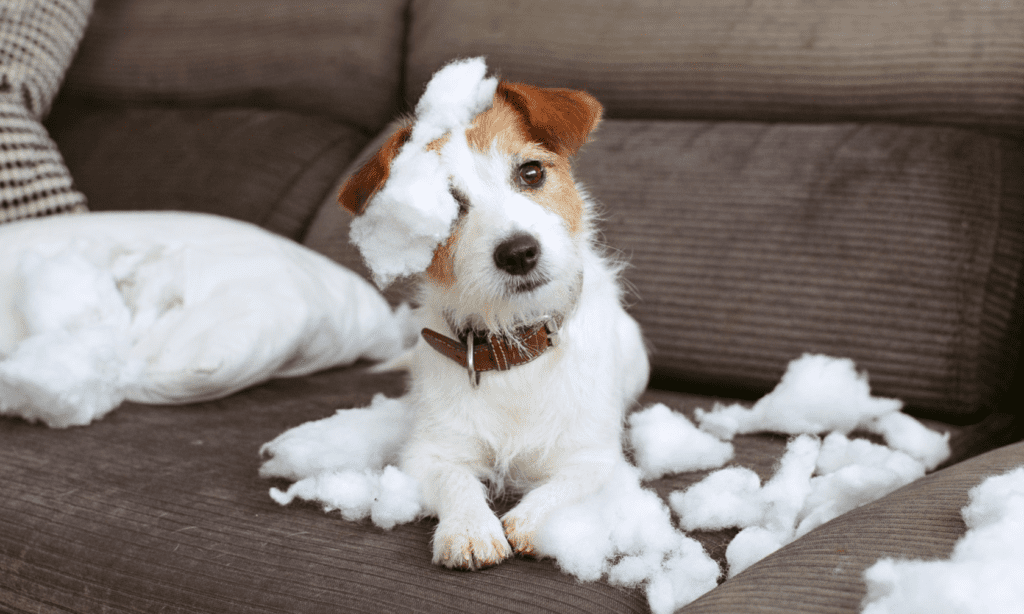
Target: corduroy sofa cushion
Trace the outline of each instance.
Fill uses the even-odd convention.
[[[655,376],[685,384],[717,385],[763,393],[777,382],[788,362],[807,351],[849,357],[869,372],[876,393],[901,398],[915,408],[964,417],[989,407],[1013,374],[1020,330],[1019,297],[1024,245],[1024,160],[1019,143],[956,129],[846,124],[817,125],[607,120],[578,159],[577,175],[605,208],[604,233],[608,243],[632,264],[625,274],[637,292],[631,309],[652,344]]]
[[[0,420],[0,466],[4,466],[4,496],[0,500],[0,609],[5,612],[124,612],[209,613],[418,612],[578,612],[582,614],[649,611],[642,593],[614,588],[604,583],[583,584],[556,570],[551,562],[518,558],[478,573],[451,571],[430,564],[430,538],[437,521],[425,520],[384,531],[370,524],[348,522],[308,504],[280,507],[267,494],[272,483],[257,477],[259,446],[291,427],[332,414],[335,408],[365,406],[377,391],[394,397],[403,393],[403,377],[356,368],[327,371],[308,377],[274,381],[218,401],[179,407],[153,407],[128,403],[102,421],[86,428],[55,431],[11,419]]]
[[[1020,135],[1024,129],[1024,36],[1024,1],[961,0],[939,3],[924,0],[866,4],[857,0],[748,2],[744,0],[645,1],[601,5],[600,11],[585,0],[551,3],[490,3],[467,0],[413,0],[406,93],[414,101],[432,72],[453,57],[482,55],[507,78],[543,85],[585,89],[598,96],[612,117],[651,118],[828,121],[854,120],[932,122],[1001,130]]]
[[[405,0],[306,2],[282,2],[275,0],[163,0],[140,2],[127,0],[99,0],[78,55],[67,76],[65,92],[116,103],[192,103],[232,105],[257,103],[274,107],[322,114],[355,124],[365,130],[377,131],[394,114],[400,85]]]
[[[81,191],[85,193],[93,210],[176,210],[210,212],[252,222],[295,240],[304,234],[325,193],[333,185],[338,173],[367,141],[362,132],[350,126],[319,117],[278,110],[198,108],[84,108],[72,103],[56,107],[49,124]]]

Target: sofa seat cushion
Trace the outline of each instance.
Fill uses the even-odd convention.
[[[606,105],[611,117],[777,121],[900,121],[985,127],[1019,135],[1024,133],[1024,36],[1024,6],[1018,1],[1000,3],[965,0],[939,4],[923,0],[866,5],[856,0],[799,1],[691,0],[683,3],[648,0],[595,7],[585,0],[549,3],[541,9],[530,3],[487,3],[470,0],[417,0],[412,3],[406,90],[415,98],[432,72],[454,57],[486,55],[490,65],[508,79],[548,86],[587,89]]]
[[[177,210],[213,213],[248,221],[295,240],[305,233],[317,207],[339,173],[367,140],[363,133],[350,125],[288,111],[238,108],[213,108],[201,109],[157,107],[95,108],[64,100],[49,122],[79,189],[88,197],[91,210]]]
[[[375,132],[398,111],[406,0],[307,2],[282,3],[277,0],[158,0],[139,3],[128,0],[98,0],[77,57],[67,75],[65,91],[99,101],[122,104],[259,105],[325,115]]]
[[[0,420],[0,463],[4,468],[5,495],[0,502],[0,609],[6,611],[117,612],[123,611],[222,612],[419,611],[646,612],[648,604],[642,592],[619,589],[602,582],[584,583],[557,571],[552,561],[517,558],[480,573],[454,572],[430,565],[430,538],[437,521],[428,519],[382,531],[368,522],[353,523],[308,504],[276,505],[267,492],[286,483],[259,479],[259,447],[291,427],[331,415],[337,407],[365,407],[378,391],[395,398],[404,392],[404,378],[397,374],[373,374],[359,366],[293,379],[276,380],[220,400],[171,408],[128,403],[90,427],[55,431],[8,418]],[[783,436],[738,436],[735,463],[754,469],[764,480],[771,476],[787,442]],[[710,408],[713,398],[651,390],[642,399],[643,404],[661,402],[690,415],[696,407]],[[706,471],[667,476],[650,484],[663,498],[704,478]],[[693,534],[720,564],[735,530]],[[499,510],[511,509],[514,499],[495,502]],[[953,449],[963,430],[944,426],[954,434]]]
[[[371,375],[362,368],[332,370],[299,379],[277,380],[218,401],[173,408],[126,404],[102,421],[85,428],[55,431],[11,419],[0,419],[0,464],[6,468],[0,511],[0,610],[19,612],[254,612],[394,611],[449,612],[644,612],[644,596],[598,583],[585,585],[555,570],[552,562],[517,559],[476,574],[447,571],[430,564],[430,538],[436,522],[429,519],[383,531],[370,524],[348,522],[310,505],[278,506],[267,493],[274,483],[258,478],[259,447],[290,427],[330,415],[336,408],[366,406],[375,392],[399,397],[405,387],[401,375]]]

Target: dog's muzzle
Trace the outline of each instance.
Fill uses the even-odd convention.
[[[491,334],[478,335],[469,330],[465,336],[465,342],[448,337],[428,328],[422,329],[421,334],[430,346],[440,353],[467,369],[471,385],[476,388],[479,384],[481,372],[493,370],[504,371],[516,366],[528,363],[543,354],[547,349],[558,345],[558,334],[562,319],[558,316],[545,316],[541,321],[533,325],[518,328],[513,338]]]

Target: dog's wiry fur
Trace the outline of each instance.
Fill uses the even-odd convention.
[[[536,531],[551,510],[575,502],[600,488],[615,464],[623,462],[621,439],[624,412],[647,384],[648,362],[639,327],[623,309],[618,270],[596,247],[592,205],[572,175],[570,160],[599,122],[602,106],[586,92],[540,88],[501,81],[491,107],[475,117],[468,129],[451,131],[425,148],[455,160],[447,183],[461,210],[448,239],[437,248],[429,268],[421,276],[421,324],[452,338],[473,329],[503,336],[552,314],[563,318],[559,342],[531,362],[507,370],[483,372],[477,388],[471,385],[466,369],[420,340],[406,360],[412,382],[405,400],[416,412],[412,434],[401,456],[401,469],[419,481],[425,508],[439,519],[433,543],[433,562],[450,567],[473,569],[496,564],[513,553],[534,554]],[[409,138],[411,125],[399,130],[366,166],[344,185],[340,202],[356,215],[372,204],[373,194],[386,183],[391,162]],[[540,251],[529,271],[511,273],[499,266],[495,251],[516,236],[533,238]],[[519,504],[499,520],[489,506],[486,485],[525,492]],[[528,163],[540,163],[543,180],[531,187],[519,175]]]

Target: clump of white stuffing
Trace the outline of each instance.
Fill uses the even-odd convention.
[[[728,528],[753,526],[761,520],[763,513],[761,502],[761,479],[753,470],[743,467],[730,467],[713,473],[684,491],[677,491],[672,493],[669,500],[673,510],[679,515],[681,527],[686,531],[705,530],[719,530]]]
[[[367,408],[343,409],[326,418],[308,422],[285,432],[261,447],[260,454],[266,459],[260,469],[260,476],[266,478],[276,477],[295,481],[325,473],[346,470],[381,470],[385,465],[394,464],[411,428],[411,420],[402,401],[376,394]]]
[[[774,476],[762,488],[758,475],[747,468],[731,467],[715,472],[686,490],[670,494],[670,504],[680,518],[680,524],[686,531],[737,528],[742,529],[726,550],[730,578],[784,545],[846,512],[877,499],[923,476],[926,472],[923,464],[904,453],[863,439],[851,440],[839,432],[828,435],[820,444],[816,437],[803,435],[791,440]]]
[[[851,440],[839,433],[832,433],[824,440],[817,462],[816,476],[810,480],[811,490],[803,506],[794,537],[800,537],[811,530],[840,515],[877,499],[925,475],[925,467],[921,462],[902,452],[862,439]]]
[[[939,433],[928,428],[912,417],[900,412],[895,412],[883,416],[866,424],[866,430],[881,436],[890,447],[904,452],[922,463],[928,471],[933,470],[950,456],[949,433]]]
[[[808,435],[801,435],[790,442],[776,472],[761,490],[756,502],[760,509],[759,519],[754,525],[742,529],[726,549],[726,556],[730,577],[791,541],[794,535],[796,523],[810,490],[810,479],[815,467],[820,445],[818,438]]]
[[[379,287],[385,287],[398,277],[416,274],[427,269],[438,245],[448,237],[458,212],[458,205],[449,191],[447,166],[459,157],[449,150],[464,145],[464,129],[468,128],[474,117],[491,106],[497,86],[497,78],[485,78],[487,68],[483,57],[452,61],[436,72],[427,86],[415,109],[415,119],[410,137],[392,161],[387,181],[370,200],[364,213],[353,220],[350,229],[350,240],[359,250]],[[441,150],[426,151],[427,144],[450,133],[454,135]]]
[[[737,434],[768,432],[788,434],[840,432],[846,434],[861,428],[881,435],[891,447],[905,451],[924,463],[931,470],[949,455],[948,434],[940,434],[928,429],[912,418],[900,413],[903,404],[899,399],[872,397],[866,373],[858,373],[852,360],[812,354],[806,354],[790,363],[780,382],[773,391],[759,400],[749,409],[738,404],[714,407],[712,411],[697,410],[695,416],[702,429],[724,440],[730,440]]]
[[[732,444],[724,442],[709,434],[698,430],[684,414],[673,411],[664,404],[658,403],[630,415],[628,419],[629,427],[627,434],[628,442],[633,451],[635,461],[641,472],[642,478],[646,480],[656,479],[668,474],[702,470],[720,467],[732,458],[734,451]]]
[[[417,519],[423,513],[418,483],[393,465],[408,436],[412,419],[401,399],[390,399],[378,393],[367,408],[343,409],[327,418],[306,423],[287,431],[261,447],[260,454],[266,459],[260,469],[260,476],[266,478],[282,478],[294,481],[286,491],[271,487],[270,495],[278,504],[287,505],[297,498],[320,503],[325,511],[339,511],[344,519],[354,521],[370,518],[374,524],[385,529]]]
[[[381,471],[365,471],[345,470],[327,472],[299,480],[283,492],[276,488],[271,489],[270,496],[281,505],[287,505],[297,498],[321,503],[325,512],[339,511],[345,520],[358,521],[369,517],[375,525],[388,530],[399,524],[412,522],[422,515],[422,507],[417,481],[390,464]]]
[[[917,561],[882,559],[864,572],[867,589],[862,614],[885,614],[926,612],[930,614],[986,614],[994,612],[1019,612],[1024,606],[1024,484],[1024,466],[1007,473],[989,478],[971,490],[968,505],[961,511],[968,530],[958,542],[947,560]]]
[[[697,419],[702,428],[726,440],[731,440],[736,433],[773,432],[789,434],[838,432],[847,433],[883,415],[898,411],[902,408],[902,402],[896,399],[872,397],[866,374],[858,373],[852,360],[834,358],[822,355],[807,354],[791,362],[778,385],[749,409],[740,405],[718,406],[711,412],[697,411]]]
[[[33,421],[40,420],[56,428],[85,423],[103,415],[124,401],[126,384],[139,374],[142,365],[130,356],[131,347],[126,333],[131,324],[131,314],[110,274],[91,263],[84,254],[89,245],[78,240],[48,256],[31,250],[14,261],[17,289],[9,315],[19,319],[24,331],[9,333],[9,355],[0,346],[0,414],[11,413]]]
[[[407,309],[394,313],[376,289],[361,277],[307,248],[248,223],[210,215],[173,212],[107,212],[78,216],[53,216],[0,225],[0,343],[0,412],[57,427],[89,424],[128,400],[147,403],[185,403],[217,398],[271,378],[301,375],[366,358],[382,360],[400,353]]]
[[[614,586],[643,586],[653,613],[668,614],[715,587],[720,573],[719,566],[707,555],[702,546],[673,527],[669,510],[655,492],[641,487],[638,470],[623,464],[599,492],[576,504],[554,511],[543,524],[534,542],[538,553],[555,559],[559,568],[584,581],[596,581],[603,577]]]

